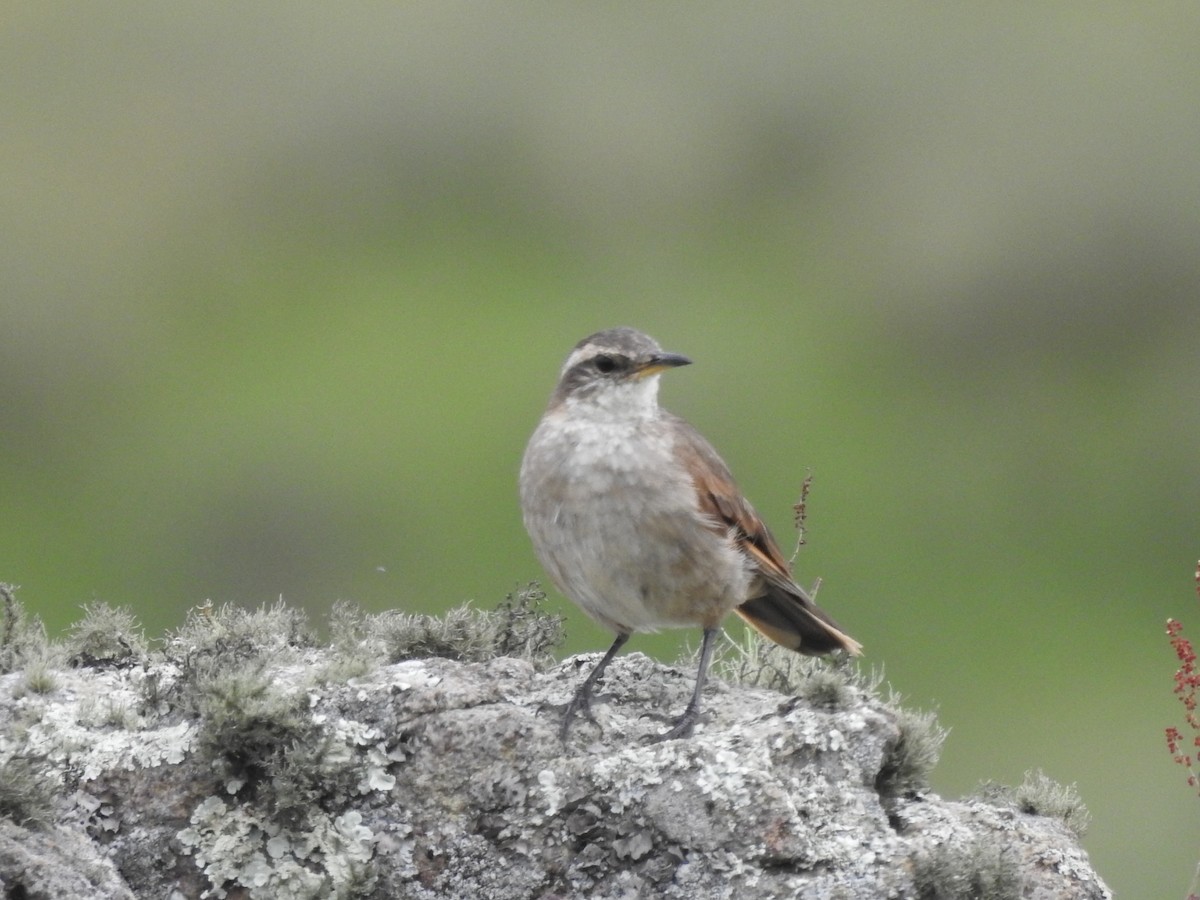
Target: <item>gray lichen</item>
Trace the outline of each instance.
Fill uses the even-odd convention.
[[[86,666],[133,665],[146,659],[148,647],[143,631],[130,610],[100,602],[84,605],[84,617],[72,625],[64,646],[70,665]]]
[[[914,884],[918,900],[959,900],[966,897],[975,900],[1019,900],[1023,895],[1025,881],[1021,871],[1018,852],[1007,844],[1001,835],[993,833],[976,837],[961,843],[939,845],[918,856],[914,865]]]
[[[467,662],[481,662],[501,656],[525,659],[539,666],[549,665],[553,651],[563,640],[562,617],[544,612],[540,606],[546,595],[534,584],[511,593],[493,611],[462,605],[438,616],[391,611],[375,615],[367,615],[344,603],[335,605],[331,621],[334,646],[350,657],[394,663],[410,659],[437,657]]]
[[[0,759],[0,818],[8,819],[17,825],[38,828],[47,826],[53,819],[56,792],[53,784],[42,769],[28,758],[12,755]]]
[[[37,694],[49,694],[58,688],[59,682],[56,672],[60,662],[59,655],[48,651],[36,655],[30,654],[23,669],[23,687],[26,691]]]
[[[1086,834],[1090,821],[1090,815],[1075,785],[1064,785],[1056,782],[1039,769],[1026,772],[1021,784],[1013,787],[987,782],[978,787],[976,794],[994,805],[1010,805],[1024,813],[1058,818],[1077,836],[1082,837]]]
[[[281,659],[298,651],[315,645],[316,637],[302,609],[288,606],[281,600],[274,604],[253,609],[246,609],[230,604],[218,606],[208,603],[190,610],[182,627],[168,635],[164,648],[166,659],[180,663],[186,671],[196,667],[219,668],[225,660],[240,661],[262,658]]]
[[[46,659],[50,649],[44,626],[38,617],[30,615],[16,596],[17,587],[6,583],[0,583],[0,675],[15,671],[27,665]]]
[[[939,725],[935,713],[907,708],[902,705],[899,697],[892,695],[885,703],[894,715],[897,731],[896,739],[888,744],[886,757],[876,779],[876,786],[881,795],[888,798],[914,796],[928,789],[930,775],[938,760],[948,732]]]

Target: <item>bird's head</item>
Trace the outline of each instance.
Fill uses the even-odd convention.
[[[585,338],[576,345],[564,363],[551,405],[585,406],[597,412],[606,411],[618,417],[634,417],[657,410],[658,375],[668,369],[690,364],[691,360],[682,355],[665,352],[653,338],[632,328],[621,327],[598,332]]]

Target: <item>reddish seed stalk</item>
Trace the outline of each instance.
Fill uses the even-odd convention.
[[[1200,761],[1200,717],[1197,713],[1197,703],[1200,692],[1200,673],[1196,669],[1197,656],[1192,643],[1183,635],[1182,624],[1174,619],[1167,619],[1166,633],[1180,663],[1179,669],[1175,673],[1173,690],[1185,707],[1185,721],[1197,733],[1189,745],[1198,751],[1194,758],[1189,751],[1183,733],[1173,725],[1165,729],[1167,746],[1173,760],[1187,770],[1187,784],[1200,794],[1200,780],[1197,776],[1196,766]],[[1200,900],[1200,866],[1196,867],[1186,900]],[[1200,599],[1200,563],[1195,574],[1197,595]]]
[[[1195,768],[1200,762],[1200,714],[1197,707],[1200,702],[1200,672],[1197,668],[1197,654],[1191,641],[1184,636],[1182,623],[1174,619],[1168,619],[1166,627],[1167,636],[1180,664],[1174,676],[1174,692],[1184,706],[1186,723],[1196,734],[1189,742],[1179,728],[1172,726],[1165,729],[1166,744],[1173,760],[1187,770],[1187,784],[1200,794],[1200,779]],[[1200,599],[1200,563],[1196,571],[1196,589]]]

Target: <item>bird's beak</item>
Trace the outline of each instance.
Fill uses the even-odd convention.
[[[650,357],[636,367],[632,373],[636,379],[640,379],[657,374],[668,369],[688,365],[692,362],[688,357],[677,354],[667,353],[659,353]]]

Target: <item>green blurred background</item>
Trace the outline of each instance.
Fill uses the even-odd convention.
[[[952,732],[933,786],[952,797],[989,778],[1016,784],[1031,766],[1078,786],[1096,818],[1085,846],[1122,897],[1182,897],[1200,849],[1200,804],[1165,751],[1163,727],[1181,721],[1162,622],[1175,614],[1200,638],[1192,571],[1200,549],[1200,102],[1200,9],[1184,5],[610,4],[43,3],[7,5],[0,28],[4,136],[0,144],[0,575],[57,631],[92,598],[131,606],[155,635],[206,599],[256,606],[282,596],[321,618],[334,600],[433,612],[469,599],[490,607],[516,585],[542,576],[520,524],[514,489],[520,455],[570,345],[596,328],[634,324],[697,363],[664,379],[663,399],[713,439],[785,546],[792,543],[790,504],[811,472],[809,539],[798,568],[911,704],[936,709]],[[554,594],[569,621],[569,652],[604,649],[611,638]],[[635,639],[632,647],[669,659],[690,634]]]

